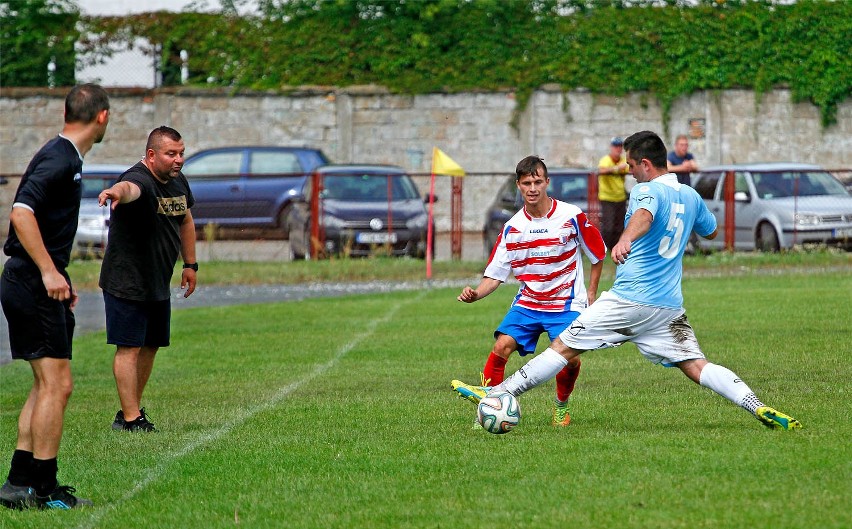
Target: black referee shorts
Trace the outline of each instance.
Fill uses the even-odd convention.
[[[5,264],[0,280],[0,303],[8,323],[12,359],[33,360],[46,357],[71,360],[72,354],[72,342],[75,323],[75,318],[70,306],[72,300],[59,301],[49,297],[42,281],[40,272],[34,263],[13,256]]]

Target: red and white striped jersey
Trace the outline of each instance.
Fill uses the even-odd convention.
[[[582,311],[587,305],[587,299],[580,247],[593,264],[605,259],[606,248],[600,233],[588,220],[584,212],[576,206],[552,198],[551,210],[542,218],[532,218],[523,207],[507,222],[497,240],[483,276],[505,282],[511,272],[521,284],[513,304],[528,309],[547,312]]]

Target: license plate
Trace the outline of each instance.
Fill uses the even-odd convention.
[[[833,230],[833,238],[852,238],[852,228],[845,228],[843,229],[837,229]]]
[[[397,233],[379,232],[361,232],[356,235],[356,242],[360,244],[376,244],[397,243]]]

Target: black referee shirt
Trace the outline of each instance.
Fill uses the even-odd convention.
[[[81,174],[83,162],[77,150],[70,140],[57,136],[44,145],[32,159],[23,176],[14,199],[14,203],[22,203],[33,209],[44,244],[56,267],[63,271],[68,265],[77,228],[82,190]],[[4,246],[4,253],[11,257],[18,257],[32,261],[17,237],[14,227],[10,223],[9,234]]]

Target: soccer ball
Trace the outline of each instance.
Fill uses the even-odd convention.
[[[490,433],[501,434],[509,432],[519,423],[521,415],[519,403],[516,397],[507,392],[502,392],[490,395],[481,399],[477,407],[477,420],[482,427]]]

